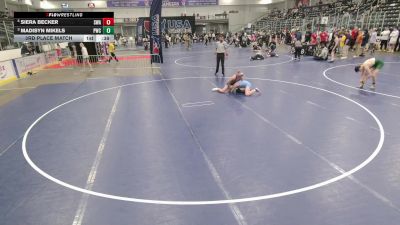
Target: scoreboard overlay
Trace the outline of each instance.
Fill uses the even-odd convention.
[[[108,42],[114,40],[114,12],[14,12],[14,41],[19,42]]]

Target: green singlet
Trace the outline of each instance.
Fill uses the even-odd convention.
[[[383,68],[384,64],[385,63],[381,60],[376,60],[373,66],[372,67],[372,68],[377,69],[379,70]]]

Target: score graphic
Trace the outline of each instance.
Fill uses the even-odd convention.
[[[63,41],[76,42],[97,42],[114,41],[114,16],[113,12],[85,12],[77,13],[55,12],[15,12],[14,17],[14,40],[17,42],[33,41],[31,42],[59,42]]]
[[[114,18],[103,18],[103,26],[114,26]]]
[[[112,18],[103,18],[103,34],[114,34],[114,19]]]

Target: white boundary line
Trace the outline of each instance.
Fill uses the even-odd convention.
[[[7,151],[13,147],[23,136],[22,135],[20,136],[9,145],[8,146],[8,147],[4,148],[6,149],[1,152],[0,153],[0,157],[4,155]]]
[[[198,104],[186,105],[182,105],[183,108],[187,108],[198,107],[207,106],[214,105],[214,103],[201,103],[203,104]]]
[[[331,67],[323,71],[323,75],[326,79],[330,80],[330,81],[335,83],[352,89],[359,90],[364,91],[362,92],[367,92],[376,94],[389,97],[400,99],[400,96],[393,95],[379,92],[367,90],[365,89],[360,89],[356,87],[351,86],[337,81],[332,79],[333,78],[328,77],[327,72],[333,69],[343,67],[354,65],[359,65],[357,64],[344,64],[346,65],[342,65]],[[395,64],[400,63],[400,62],[383,62],[386,64]]]
[[[215,103],[211,101],[203,101],[201,102],[190,102],[181,104],[182,107],[190,107],[203,106],[212,105]]]
[[[266,67],[270,66],[279,65],[283,64],[288,63],[294,60],[294,58],[290,56],[286,55],[282,55],[289,58],[290,58],[290,60],[282,62],[270,64],[263,65],[247,66],[243,66],[229,67],[225,67],[225,69],[232,69],[247,68],[251,68]],[[187,57],[183,57],[175,60],[175,64],[181,66],[188,67],[199,68],[203,68],[207,69],[214,68],[215,70],[215,65],[214,67],[206,66],[200,66],[188,65],[177,62],[185,58],[191,58],[196,56],[189,56]]]
[[[189,102],[181,104],[183,105],[192,105],[199,104],[208,103],[212,103],[212,101],[201,101],[199,102]]]
[[[310,88],[334,95],[344,99],[358,106],[368,113],[375,121],[379,127],[380,135],[379,141],[375,149],[367,159],[352,169],[340,175],[322,182],[296,189],[288,191],[272,194],[252,197],[224,200],[198,201],[177,201],[157,200],[133,198],[114,195],[97,192],[78,187],[65,182],[53,177],[41,169],[33,162],[28,153],[27,147],[27,141],[29,134],[36,125],[45,117],[52,112],[70,103],[83,98],[99,93],[124,87],[142,84],[151,83],[174,80],[195,79],[210,79],[215,77],[188,77],[184,78],[174,78],[140,82],[122,85],[93,92],[73,99],[63,103],[46,112],[33,122],[25,132],[22,143],[22,150],[25,159],[30,166],[41,175],[50,180],[64,187],[83,193],[100,197],[117,200],[131,202],[151,204],[172,205],[207,205],[228,204],[263,200],[270,199],[297,194],[319,188],[330,184],[345,178],[357,172],[367,165],[378,155],[382,148],[385,138],[385,134],[383,126],[375,114],[374,114],[367,108],[361,104],[347,97],[328,90],[304,84],[286,81],[260,78],[247,78],[250,80],[258,80],[289,84]]]
[[[215,182],[222,192],[225,198],[229,200],[233,198],[231,196],[230,194],[225,187],[223,183],[220,175],[214,165],[205,152],[198,138],[189,122],[185,116],[182,110],[176,97],[171,90],[167,83],[167,82],[164,81],[164,84],[168,90],[168,91],[177,107],[181,117],[186,125],[194,141],[198,147],[198,149],[201,153],[213,178]],[[236,204],[229,204],[228,206],[230,209],[236,221],[237,221],[239,225],[247,225],[247,223],[242,213]],[[161,77],[164,79],[164,77],[161,73]]]
[[[93,163],[89,174],[87,180],[86,184],[85,189],[92,190],[96,177],[98,168],[100,164],[104,151],[111,127],[112,122],[115,114],[120,97],[121,93],[121,89],[119,88],[113,105],[107,121],[106,126],[103,132],[102,138],[98,147],[98,149]],[[83,193],[77,210],[72,225],[81,225],[87,208],[88,200],[90,195]]]

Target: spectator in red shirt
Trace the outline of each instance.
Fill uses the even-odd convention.
[[[354,47],[356,42],[357,36],[358,38],[359,31],[357,27],[354,27],[351,32],[351,36],[350,49],[354,49]]]
[[[327,33],[325,30],[321,32],[320,36],[320,40],[321,44],[323,44],[327,45],[329,37],[328,33]]]
[[[311,45],[317,45],[317,34],[315,31],[313,34],[312,32],[311,39]]]

